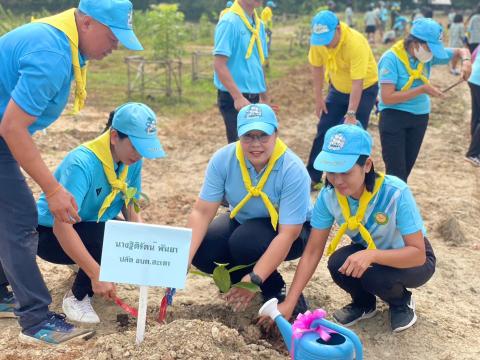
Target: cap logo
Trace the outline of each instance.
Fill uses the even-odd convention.
[[[261,117],[262,115],[262,111],[260,107],[255,105],[251,106],[250,107],[246,112],[246,118],[248,119]]]
[[[345,145],[346,140],[343,134],[336,134],[330,141],[328,148],[330,150],[337,151],[342,149]]]
[[[127,22],[128,26],[130,29],[133,28],[133,10],[130,10],[129,15],[128,13],[128,18]]]
[[[315,24],[312,29],[313,33],[317,34],[321,34],[329,32],[330,30],[327,25],[321,24]]]
[[[146,122],[146,126],[145,130],[148,135],[155,133],[156,133],[157,129],[156,124],[156,120],[154,119],[150,119]]]

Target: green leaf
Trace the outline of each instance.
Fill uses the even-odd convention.
[[[189,273],[196,275],[198,275],[206,277],[212,277],[212,275],[210,274],[208,274],[198,270],[190,270]]]
[[[246,265],[238,265],[234,267],[233,267],[230,269],[229,270],[230,273],[235,271],[239,270],[253,266],[256,262],[253,262],[253,263]]]
[[[133,202],[134,210],[137,213],[141,212],[139,211],[141,210],[139,205],[138,204],[138,200],[137,202],[135,198]]]
[[[244,289],[248,290],[255,293],[260,292],[261,290],[259,286],[255,284],[248,282],[238,282],[240,283],[233,284],[232,287]]]
[[[137,191],[138,190],[134,187],[128,187],[126,191],[126,198],[128,199],[132,199],[135,195]]]
[[[213,272],[213,279],[215,283],[219,289],[221,293],[226,293],[231,287],[231,281],[230,274],[228,270],[225,265],[224,266],[223,264],[216,267]]]

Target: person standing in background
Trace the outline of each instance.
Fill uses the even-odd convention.
[[[237,0],[226,14],[221,18],[216,27],[213,52],[214,58],[214,84],[218,91],[217,102],[226,127],[227,143],[235,142],[238,138],[237,133],[237,116],[240,109],[252,103],[269,103],[267,88],[263,66],[268,57],[268,52],[265,28],[255,9],[263,4],[263,0]]]
[[[375,103],[378,92],[378,75],[376,62],[367,40],[362,34],[339,21],[337,16],[329,11],[321,11],[312,19],[312,27],[311,44],[308,58],[312,68],[312,75],[315,97],[315,112],[319,119],[317,126],[317,133],[314,139],[307,164],[307,169],[310,175],[312,190],[319,190],[322,185],[322,172],[314,169],[313,162],[322,148],[325,134],[328,129],[343,122],[355,124],[359,121],[363,127],[367,129],[371,111]],[[324,99],[323,92],[325,78],[329,86],[328,95]]]
[[[480,43],[480,4],[474,10],[471,16],[469,17],[467,26],[468,40],[468,46],[471,53],[475,50]]]

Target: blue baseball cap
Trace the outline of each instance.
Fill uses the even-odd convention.
[[[326,172],[339,173],[344,173],[351,169],[357,161],[360,155],[365,155],[370,156],[372,148],[373,140],[368,132],[358,125],[342,124],[330,128],[326,133],[322,150],[315,160],[314,165],[315,169]]]
[[[332,12],[328,10],[324,10],[316,14],[311,23],[311,28],[312,32],[310,41],[311,45],[322,46],[328,45],[332,41],[335,34],[336,29],[339,24],[338,17]]]
[[[138,51],[143,50],[143,48],[133,31],[133,4],[128,0],[80,0],[78,8],[80,11],[106,26],[110,29],[122,45],[129,49]]]
[[[266,4],[267,7],[270,7],[275,8],[276,7],[276,3],[272,1],[268,1]]]
[[[232,1],[228,1],[226,4],[226,8],[230,8],[233,4],[233,2]]]
[[[149,159],[166,157],[166,155],[160,142],[157,136],[157,121],[155,113],[147,105],[140,103],[131,102],[122,105],[115,110],[114,116],[112,122],[112,127],[128,136],[133,146],[141,156]]]
[[[239,137],[253,130],[258,130],[270,135],[272,135],[278,127],[278,122],[275,114],[271,107],[265,104],[250,104],[250,105],[243,107],[238,114],[237,119],[237,132]]]
[[[421,40],[427,42],[427,44],[434,57],[441,59],[445,59],[449,57],[446,51],[442,42],[443,36],[443,27],[434,20],[430,18],[421,18],[414,21],[411,29],[410,34]]]

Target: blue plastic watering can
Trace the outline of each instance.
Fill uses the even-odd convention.
[[[361,342],[357,335],[352,331],[324,319],[317,319],[312,322],[311,328],[314,329],[320,326],[334,331],[328,341],[324,341],[317,332],[307,332],[299,339],[293,339],[293,345],[294,350],[293,359],[298,360],[363,360],[363,351]],[[259,311],[259,316],[269,316],[274,320],[281,333],[285,343],[290,353],[292,353],[292,340],[293,334],[292,325],[282,316],[277,307],[278,299],[274,298],[264,304]]]

